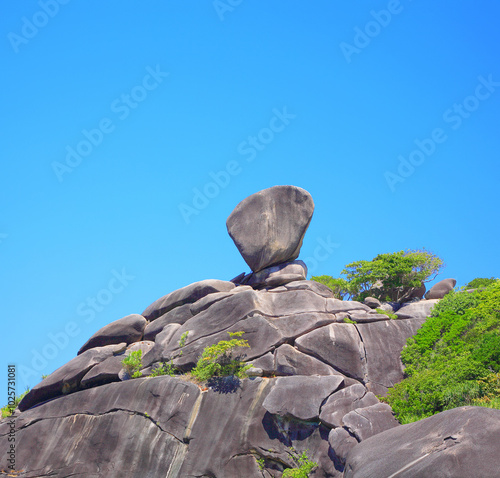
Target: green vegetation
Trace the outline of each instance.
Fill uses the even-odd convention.
[[[385,315],[389,317],[391,320],[395,320],[399,317],[395,314],[391,312],[380,308],[376,308],[375,311],[379,314]]]
[[[189,334],[189,331],[187,331],[182,334],[178,344],[180,348],[184,347]]]
[[[386,401],[391,405],[399,420],[404,424],[427,417],[444,410],[466,405],[478,405],[500,408],[500,281],[495,281],[484,288],[471,293],[452,291],[436,304],[431,315],[414,337],[408,340],[401,356],[406,367],[404,380],[390,389]]]
[[[133,351],[125,358],[121,362],[123,366],[128,373],[132,378],[138,378],[142,376],[142,372],[139,371],[142,367],[142,350],[136,350],[138,351]]]
[[[297,455],[293,449],[292,450],[295,454],[295,460],[297,461],[298,467],[296,468],[289,468],[284,470],[282,476],[284,478],[308,478],[310,473],[318,464],[310,460],[305,451],[300,455]]]
[[[149,377],[153,377],[165,375],[174,376],[176,370],[173,365],[169,362],[164,362],[160,365],[157,365],[152,371]]]
[[[231,376],[232,375],[242,378],[246,376],[245,372],[252,366],[240,361],[238,357],[233,357],[233,353],[236,348],[243,347],[249,347],[247,340],[236,338],[242,336],[244,332],[240,332],[228,333],[231,339],[227,341],[223,340],[211,346],[205,348],[195,367],[191,370],[191,375],[199,381],[203,381],[215,377]]]
[[[348,317],[345,317],[343,320],[344,323],[355,324],[357,323]]]
[[[497,280],[499,280],[492,277],[490,278],[476,278],[464,286],[463,289],[467,290],[470,289],[476,289],[486,287],[496,282]]]
[[[14,399],[14,403],[10,405],[7,405],[1,408],[1,418],[5,418],[10,416],[13,414],[19,403],[29,391],[29,389],[28,389],[20,395],[15,397]]]
[[[346,298],[362,301],[369,295],[380,300],[402,302],[410,297],[412,290],[421,286],[423,282],[427,282],[434,279],[443,266],[442,260],[430,252],[423,250],[408,250],[392,253],[380,254],[370,261],[362,260],[347,264],[341,273],[345,278],[334,278],[330,276],[316,276],[311,279],[330,287],[336,297],[342,300]]]

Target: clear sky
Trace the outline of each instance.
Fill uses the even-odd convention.
[[[18,394],[74,357],[80,346],[99,328],[126,315],[143,311],[152,301],[173,290],[204,278],[229,279],[248,269],[226,231],[225,220],[239,201],[259,190],[276,185],[293,184],[307,189],[317,205],[300,256],[309,266],[311,275],[338,275],[345,264],[382,253],[424,247],[440,256],[447,265],[438,279],[454,277],[461,286],[476,277],[500,276],[498,201],[500,134],[500,4],[492,0],[295,1],[291,0],[148,1],[4,0],[0,17],[1,93],[1,124],[0,309],[2,328],[0,403],[7,403],[7,364],[16,363]]]

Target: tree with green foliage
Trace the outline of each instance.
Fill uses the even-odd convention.
[[[493,277],[492,277],[490,278],[476,278],[471,281],[463,287],[465,290],[476,289],[486,287],[499,280]]]
[[[390,404],[399,420],[403,423],[415,421],[445,410],[466,405],[482,405],[500,408],[500,281],[496,281],[487,287],[471,293],[453,291],[448,294],[435,305],[431,315],[414,337],[408,339],[407,345],[403,350],[401,356],[405,369],[405,379],[390,389],[385,400]]]
[[[249,347],[247,340],[238,338],[244,334],[243,330],[238,332],[228,332],[230,340],[222,340],[215,344],[204,349],[196,365],[191,371],[191,375],[199,381],[204,381],[214,377],[235,376],[242,378],[246,376],[245,371],[251,368],[251,364],[246,364],[240,360],[240,357],[234,357],[234,350],[241,347]]]
[[[370,261],[362,260],[347,264],[341,272],[344,278],[335,278],[328,276],[311,277],[312,279],[322,283],[331,288],[337,298],[342,299],[346,297],[360,301],[369,296],[385,301],[403,302],[410,298],[415,289],[421,287],[423,283],[433,280],[443,267],[443,261],[435,255],[425,250],[408,250],[391,253],[380,254]]]

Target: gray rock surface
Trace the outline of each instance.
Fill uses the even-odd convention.
[[[257,289],[268,288],[273,288],[290,283],[291,282],[305,280],[307,275],[307,267],[303,261],[296,260],[292,262],[287,262],[277,265],[268,267],[256,272],[251,273],[243,279],[243,283]]]
[[[295,348],[287,344],[283,344],[275,350],[275,366],[274,371],[278,376],[285,375],[338,375],[338,372],[333,371],[333,368],[315,358],[300,352]]]
[[[372,309],[380,308],[382,304],[381,303],[379,300],[373,297],[366,297],[363,302],[366,305]]]
[[[126,343],[93,348],[82,353],[55,371],[30,390],[24,397],[19,404],[19,410],[24,411],[39,403],[55,397],[73,392],[79,389],[81,380],[91,368],[117,353],[123,351]]]
[[[412,318],[425,319],[429,317],[435,304],[440,300],[438,299],[431,299],[429,300],[423,300],[416,302],[412,302],[404,305],[395,312],[399,318]]]
[[[377,403],[370,406],[353,410],[345,415],[342,419],[344,427],[360,442],[377,434],[389,429],[400,426],[399,422],[395,419],[392,410],[390,406],[384,403]]]
[[[365,408],[380,402],[375,395],[367,390],[362,384],[358,383],[342,389],[336,392],[330,396],[322,407],[321,412],[319,417],[321,421],[331,428],[343,426],[342,418],[350,412],[359,408]]]
[[[338,375],[332,376],[301,376],[279,377],[275,385],[264,401],[262,405],[269,413],[278,415],[284,417],[294,417],[300,420],[307,421],[317,419],[320,413],[320,407],[325,400],[343,384],[343,377]]]
[[[246,198],[238,204],[227,219],[227,229],[237,248],[252,271],[256,272],[270,266],[292,261],[298,257],[304,236],[311,220],[314,209],[314,203],[309,193],[303,189],[293,186],[277,186],[257,192]]]
[[[132,314],[111,323],[103,327],[99,330],[82,346],[78,352],[78,355],[94,347],[101,347],[106,345],[117,344],[124,342],[128,344],[141,340],[147,323],[146,319],[142,315]]]
[[[212,279],[208,279],[194,283],[172,292],[162,297],[145,309],[142,315],[150,321],[154,320],[173,309],[182,305],[195,302],[209,294],[217,292],[226,292],[231,290],[236,287],[233,282]]]
[[[420,421],[390,429],[364,441],[354,447],[348,454],[344,474],[344,478],[386,478],[391,477],[422,478],[435,477],[446,478],[495,477],[499,476],[498,458],[500,454],[500,410],[477,407],[463,407],[446,411]]]
[[[457,280],[449,278],[442,280],[434,285],[430,290],[425,293],[425,299],[441,299],[455,287]]]
[[[155,340],[156,335],[160,333],[168,324],[177,324],[182,325],[193,316],[191,309],[191,304],[188,303],[175,308],[164,314],[148,324],[144,331],[144,340]]]

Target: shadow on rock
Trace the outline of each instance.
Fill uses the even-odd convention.
[[[231,393],[235,393],[241,386],[241,381],[238,377],[234,376],[230,376],[226,377],[213,377],[207,381],[207,386],[217,393],[227,394]]]

